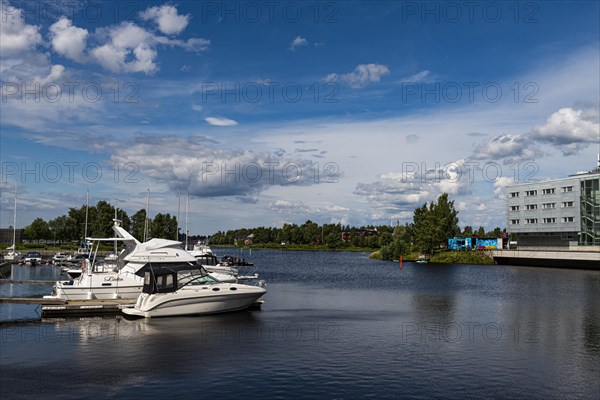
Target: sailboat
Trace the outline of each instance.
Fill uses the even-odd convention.
[[[6,249],[10,251],[4,256],[4,261],[10,261],[12,262],[21,260],[21,254],[16,248],[16,221],[17,199],[17,189],[15,185],[14,209],[13,210],[13,232],[12,245]]]

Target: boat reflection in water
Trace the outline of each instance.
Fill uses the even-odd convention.
[[[211,277],[204,268],[184,263],[176,266],[160,267],[152,267],[145,271],[143,290],[133,307],[125,307],[121,310],[127,315],[141,317],[160,317],[220,313],[241,310],[248,308],[255,304],[259,298],[266,293],[262,283],[258,286],[220,282]]]

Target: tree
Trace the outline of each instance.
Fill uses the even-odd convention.
[[[483,226],[480,226],[476,232],[475,234],[479,237],[481,238],[485,237],[485,230]]]
[[[470,225],[466,225],[464,229],[462,234],[465,238],[474,236],[473,235],[473,229]]]
[[[177,224],[177,220],[175,216],[172,217],[170,214],[164,214],[158,213],[154,218],[151,225],[150,236],[156,238],[171,238],[176,229]]]
[[[40,240],[46,240],[50,239],[52,235],[47,222],[41,218],[36,218],[30,225],[24,228],[24,236],[31,240],[39,241]]]
[[[131,228],[130,232],[134,237],[140,241],[142,241],[144,237],[144,232],[146,220],[146,209],[139,209],[131,218]]]
[[[413,219],[413,226],[414,242],[417,250],[427,253],[432,254],[435,249],[439,248],[447,243],[447,239],[456,235],[460,230],[458,226],[458,212],[454,207],[454,201],[448,201],[448,194],[444,193],[438,198],[437,203],[431,202],[429,205],[425,204],[422,207],[415,209]]]
[[[321,231],[318,226],[319,225],[309,220],[307,220],[300,228],[302,232],[302,243],[307,244],[317,243],[321,241]]]
[[[62,215],[48,222],[48,226],[50,230],[52,238],[57,240],[61,243],[64,241],[74,241],[79,239],[78,234],[77,226],[77,222],[72,218]]]
[[[388,232],[383,232],[385,233],[382,233],[380,238],[379,239],[379,245],[380,247],[384,247],[388,245],[393,242],[393,237],[392,233]]]
[[[96,206],[91,208],[94,219],[90,219],[89,224],[90,226],[88,230],[91,236],[98,237],[113,237],[112,228],[115,211],[114,207],[106,201],[99,201]]]
[[[330,248],[337,248],[341,246],[342,245],[341,234],[342,233],[333,232],[329,232],[325,237],[325,241],[326,245]]]

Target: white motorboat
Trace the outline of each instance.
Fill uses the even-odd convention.
[[[247,309],[256,303],[258,299],[267,292],[263,287],[232,283],[219,282],[212,278],[203,267],[184,264],[166,267],[151,267],[145,271],[143,292],[138,298],[134,307],[122,307],[122,312],[127,315],[139,317],[162,317],[222,313]]]
[[[234,283],[238,281],[238,272],[237,268],[221,265],[218,259],[209,246],[202,244],[200,242],[194,245],[193,250],[189,250],[188,252],[195,257],[198,263],[203,266],[206,271],[214,278],[222,282]]]
[[[26,253],[23,259],[24,263],[33,266],[38,265],[41,263],[42,259],[41,253],[40,253],[36,251],[31,251]]]
[[[62,264],[68,261],[69,260],[71,255],[69,253],[65,252],[57,252],[52,258],[53,263],[56,264]]]
[[[83,256],[80,262],[81,268],[81,273],[77,276],[78,268],[67,271],[70,277],[69,281],[59,281],[55,283],[52,294],[44,297],[50,299],[80,300],[91,299],[135,299],[142,292],[144,272],[152,266],[156,267],[176,265],[187,263],[191,266],[197,266],[196,258],[181,248],[181,242],[167,239],[154,239],[141,243],[120,226],[120,221],[116,220],[113,226],[117,238],[86,238],[94,244],[88,257]],[[117,258],[108,262],[97,257],[98,245],[104,242],[112,242],[116,240],[125,243],[126,248],[120,252]]]
[[[143,268],[152,263],[178,262],[184,252],[178,248],[179,242],[167,241],[155,239],[145,243],[141,243],[120,226],[120,221],[115,221],[113,228],[118,238],[86,238],[94,244],[88,255],[79,254],[73,258],[80,257],[81,272],[79,276],[75,277],[78,267],[68,271],[71,279],[67,281],[59,281],[55,283],[52,294],[43,298],[51,299],[79,300],[90,299],[115,299],[126,298],[135,299],[141,292],[143,284]],[[105,266],[97,256],[98,246],[104,242],[112,242],[116,240],[123,242],[126,247],[119,255],[112,269]],[[193,257],[188,255],[187,260],[194,261]]]

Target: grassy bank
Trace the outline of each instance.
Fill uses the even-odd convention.
[[[443,251],[437,252],[428,260],[433,263],[458,264],[470,264],[489,265],[494,264],[493,258],[490,253],[490,252],[478,250],[468,251],[458,251],[447,250]],[[403,261],[415,261],[421,258],[419,254],[414,253],[403,256]],[[370,257],[374,259],[381,259],[380,251],[373,252]]]
[[[489,252],[480,250],[464,251],[452,251],[450,250],[437,253],[433,255],[430,261],[436,263],[459,264],[474,264],[489,265],[494,264],[493,258]]]

